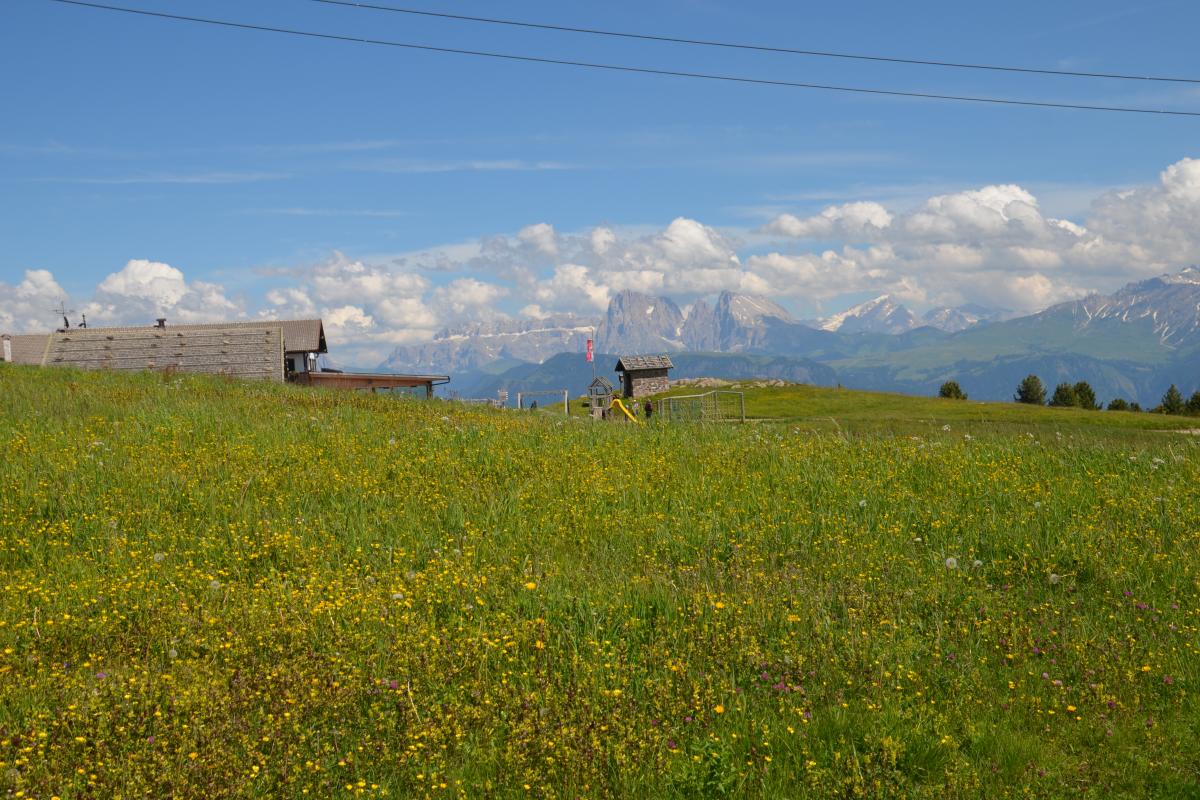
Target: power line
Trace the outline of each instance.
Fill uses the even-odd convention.
[[[997,105],[1188,117],[1200,117],[1200,112],[1053,102],[930,93],[822,84],[598,63],[391,41],[238,22],[173,14],[76,0],[47,0],[57,3],[136,15],[246,30],[275,33],[319,39],[505,60],[518,62],[569,66],[618,72],[687,78],[735,83],[885,96],[977,103]]]
[[[967,63],[828,51],[811,50],[627,32],[559,25],[431,11],[344,0],[310,0],[322,4],[429,17],[551,31],[585,34],[638,40],[828,58],[1017,73],[1074,77],[1200,84],[1200,78],[1191,78],[1061,70],[1053,69]]]

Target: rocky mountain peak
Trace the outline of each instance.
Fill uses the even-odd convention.
[[[1032,316],[1036,319],[1069,316],[1076,331],[1103,326],[1131,324],[1147,327],[1156,335],[1159,343],[1173,349],[1200,344],[1200,269],[1189,267],[1178,272],[1128,284],[1110,295],[1094,294],[1079,300],[1059,304]]]
[[[1012,312],[1002,309],[989,308],[975,304],[965,304],[954,307],[940,307],[931,309],[922,316],[922,324],[947,332],[953,333],[980,325],[1003,320],[1012,316]]]
[[[606,312],[597,329],[596,346],[600,352],[628,354],[681,350],[684,346],[681,337],[684,320],[683,313],[670,298],[652,296],[625,289],[613,297]]]
[[[778,304],[761,297],[734,293],[726,291],[719,295],[714,309],[702,300],[695,304],[683,327],[682,340],[687,349],[697,351],[741,352],[757,348],[765,339],[770,322],[775,321],[789,325],[795,324],[790,314]]]
[[[854,306],[844,311],[818,321],[816,326],[824,330],[845,333],[875,333],[898,334],[918,327],[922,324],[912,312],[889,295],[885,294]]]
[[[717,316],[724,316],[741,325],[753,325],[758,323],[764,318],[775,318],[788,322],[793,322],[792,316],[781,306],[763,297],[743,294],[736,294],[727,291],[721,293],[717,300],[716,311]]]

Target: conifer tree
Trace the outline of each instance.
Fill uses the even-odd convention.
[[[1193,415],[1200,415],[1200,391],[1197,391],[1192,394],[1187,403],[1186,408],[1187,413]]]
[[[1161,412],[1167,414],[1182,414],[1185,407],[1184,398],[1174,383],[1169,388],[1162,398],[1161,405]]]
[[[1076,400],[1076,405],[1081,408],[1087,410],[1099,410],[1100,406],[1097,401],[1096,394],[1088,382],[1084,381],[1080,381],[1075,384],[1073,388]]]
[[[1031,374],[1022,380],[1018,387],[1014,398],[1017,402],[1029,404],[1044,405],[1046,392],[1045,388],[1040,379],[1035,374]]]
[[[1057,385],[1050,401],[1049,405],[1055,407],[1072,407],[1078,405],[1078,399],[1075,393],[1074,387],[1069,383],[1064,382]]]

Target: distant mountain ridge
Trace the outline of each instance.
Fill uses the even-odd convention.
[[[823,330],[847,333],[873,333],[898,334],[926,326],[952,333],[979,325],[1014,317],[1010,311],[971,304],[954,307],[941,307],[930,309],[920,318],[890,295],[882,295],[829,317],[813,321],[811,325]]]
[[[444,329],[428,342],[397,347],[379,368],[389,372],[446,373],[477,369],[499,362],[541,362],[559,352],[582,350],[594,327],[593,321],[568,314],[562,314],[531,320],[489,321],[462,325]]]
[[[978,325],[1009,319],[1019,315],[1006,309],[993,309],[974,304],[966,304],[955,307],[943,307],[931,309],[922,316],[923,324],[951,333],[957,332]]]
[[[399,372],[447,372],[481,369],[499,361],[540,362],[559,352],[582,351],[587,338],[594,334],[595,351],[621,353],[674,352],[772,352],[784,355],[796,338],[804,339],[806,331],[822,329],[830,332],[899,334],[926,325],[954,332],[987,319],[987,309],[974,314],[958,309],[937,309],[940,313],[921,323],[908,309],[886,296],[861,304],[818,325],[797,322],[785,308],[766,298],[723,291],[711,306],[701,298],[685,312],[672,299],[626,290],[614,295],[603,317],[591,318],[569,314],[557,314],[534,320],[495,320],[461,325],[440,330],[431,341],[397,347],[379,368]]]
[[[712,305],[701,299],[685,311],[668,298],[627,291],[615,295],[602,319],[560,314],[538,320],[479,323],[443,331],[431,342],[397,348],[382,367],[390,371],[449,372],[461,386],[483,383],[515,370],[507,379],[532,373],[560,353],[572,354],[582,364],[586,339],[595,330],[595,351],[619,354],[645,353],[704,354],[710,367],[730,371],[710,377],[783,377],[775,374],[744,375],[747,364],[766,370],[760,357],[780,357],[803,362],[802,380],[837,381],[849,387],[932,394],[942,381],[954,379],[978,400],[1010,398],[1014,379],[1034,371],[1050,384],[1062,380],[1091,382],[1102,398],[1120,397],[1152,405],[1171,382],[1187,393],[1200,388],[1200,269],[1191,269],[1132,283],[1109,295],[1093,295],[1026,315],[969,305],[932,309],[919,317],[889,295],[883,295],[822,320],[806,323],[795,320],[784,308],[766,298],[723,292]],[[711,358],[716,354],[747,356],[747,360],[722,362]]]

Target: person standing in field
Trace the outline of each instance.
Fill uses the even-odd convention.
[[[631,413],[635,418],[640,416],[640,405],[639,401],[635,399],[631,405]]]
[[[652,399],[647,399],[645,406],[645,416],[647,421],[650,421],[653,415],[654,411],[654,404]]]

